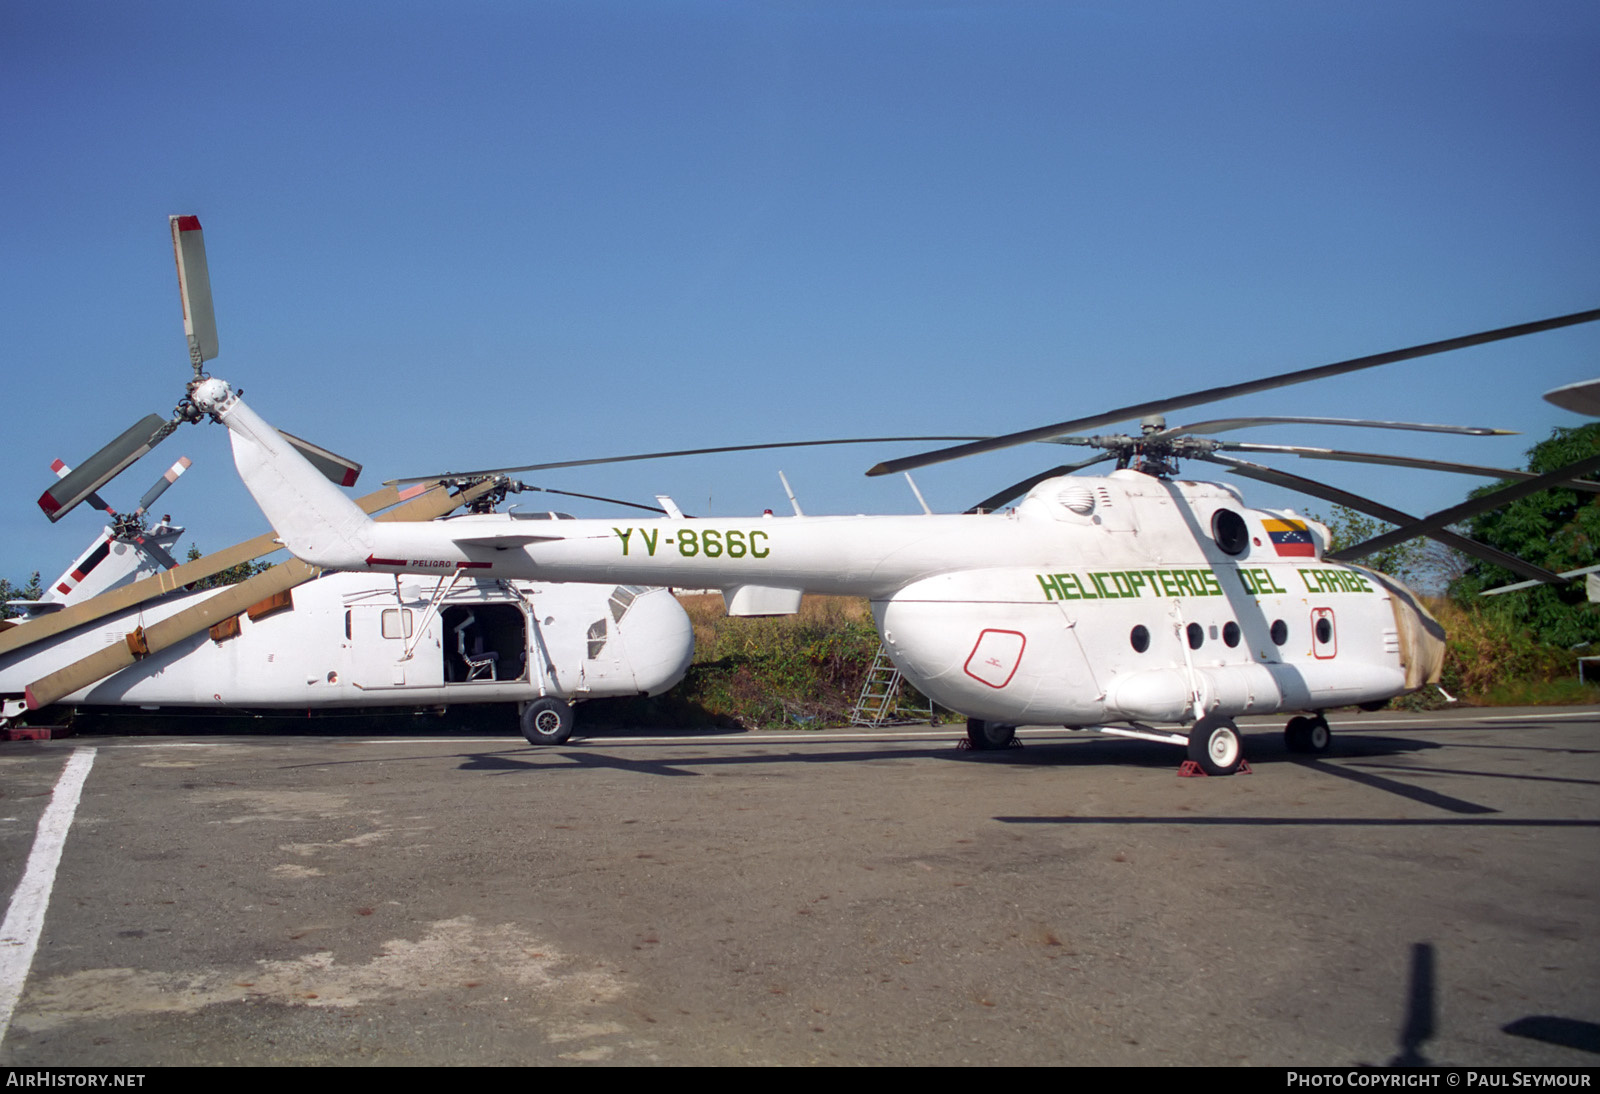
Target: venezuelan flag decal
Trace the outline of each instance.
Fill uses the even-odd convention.
[[[1263,520],[1263,526],[1268,533],[1278,556],[1304,557],[1315,557],[1315,550],[1311,534],[1305,523],[1298,521],[1268,518]]]

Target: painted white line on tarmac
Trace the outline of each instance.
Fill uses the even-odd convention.
[[[34,842],[23,876],[17,887],[0,930],[0,1042],[4,1039],[37,948],[56,872],[84,783],[97,753],[95,748],[75,749],[54,786],[51,801],[41,817]]]

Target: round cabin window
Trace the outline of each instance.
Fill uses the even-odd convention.
[[[1241,630],[1239,626],[1236,622],[1230,621],[1224,625],[1222,632],[1222,636],[1225,643],[1230,649],[1238,646],[1241,640]]]
[[[1199,649],[1203,643],[1205,635],[1204,629],[1199,623],[1189,623],[1186,630],[1188,644],[1191,649]]]
[[[1282,619],[1274,621],[1271,625],[1270,632],[1271,639],[1277,646],[1283,646],[1288,640],[1288,628],[1286,623]]]
[[[1147,652],[1150,642],[1150,636],[1147,628],[1142,625],[1135,625],[1130,634],[1130,642],[1133,649],[1139,653]]]

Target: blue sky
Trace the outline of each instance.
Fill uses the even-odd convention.
[[[1600,6],[1586,3],[409,3],[86,3],[8,4],[0,16],[0,90],[6,206],[0,237],[7,422],[0,577],[59,570],[97,527],[86,507],[51,527],[33,504],[57,455],[75,463],[147,412],[168,412],[188,372],[165,217],[195,212],[205,226],[223,352],[211,366],[272,422],[366,462],[365,487],[390,477],[680,447],[851,435],[1006,432],[1170,394],[1600,305]],[[1548,387],[1600,374],[1600,323],[1173,415],[1174,423],[1243,412],[1393,417],[1517,428],[1525,435],[1493,441],[1277,426],[1237,438],[1404,452],[1512,467],[1553,426],[1581,423],[1538,398]],[[869,465],[914,447],[874,447],[638,464],[528,476],[537,485],[641,499],[667,491],[688,511],[723,515],[785,509],[776,471],[786,470],[808,512],[915,512],[903,480],[864,478]],[[104,492],[126,506],[180,453],[197,463],[162,503],[208,549],[264,529],[234,474],[221,429],[187,427]],[[1283,460],[1274,462],[1420,513],[1453,504],[1480,479]],[[921,470],[916,481],[935,508],[954,511],[1063,456],[1036,446]],[[1246,482],[1253,503],[1327,508]],[[591,517],[621,513],[571,501],[560,508]]]

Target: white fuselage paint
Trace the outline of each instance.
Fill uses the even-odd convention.
[[[693,656],[693,633],[687,615],[667,589],[640,589],[613,601],[614,586],[471,580],[459,583],[432,613],[427,610],[436,581],[365,573],[329,573],[292,591],[292,607],[253,619],[241,616],[238,633],[217,640],[205,630],[61,700],[67,705],[104,705],[296,708],[389,706],[524,701],[544,695],[570,700],[660,693],[678,683]],[[0,657],[0,694],[20,694],[27,684],[125,638],[129,631],[174,615],[221,590],[173,594]],[[522,636],[522,650],[503,649],[504,662],[475,680],[449,679],[446,663],[459,641],[453,625],[488,606]]]
[[[499,514],[415,524],[371,522],[346,499],[308,480],[317,474],[286,446],[271,444],[275,432],[226,390],[213,404],[230,429],[240,473],[292,552],[319,566],[444,574],[463,566],[479,576],[700,587],[760,586],[869,597],[884,642],[899,667],[924,694],[960,713],[1000,722],[1081,725],[1127,720],[1189,723],[1200,716],[1310,709],[1385,699],[1408,690],[1396,612],[1415,612],[1368,571],[1320,560],[1326,531],[1291,515],[1246,509],[1233,489],[1212,483],[1162,480],[1133,471],[1045,480],[1006,514],[559,522],[537,530]],[[1244,535],[1231,555],[1218,546],[1213,521],[1222,509],[1239,515]],[[1149,639],[1137,650],[1136,627]]]

